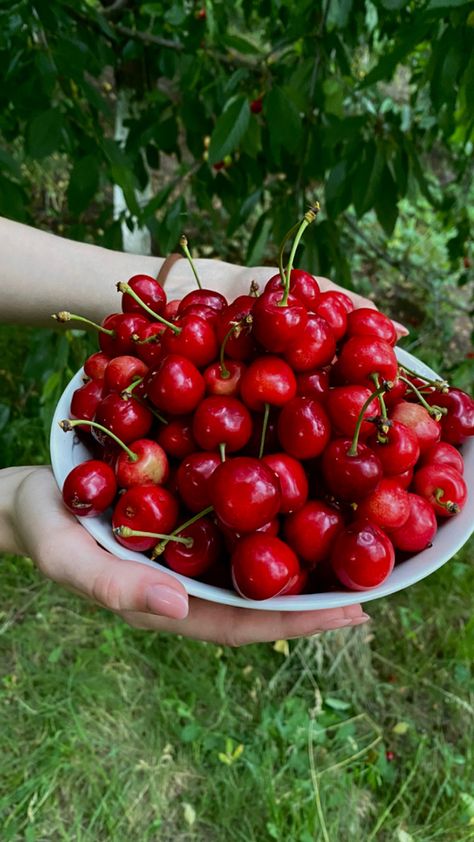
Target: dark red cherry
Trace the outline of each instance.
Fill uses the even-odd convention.
[[[347,322],[347,337],[356,336],[374,336],[382,340],[392,346],[396,345],[397,335],[395,327],[390,318],[374,308],[356,308],[348,315]]]
[[[213,522],[207,517],[203,517],[180,531],[179,537],[189,539],[192,543],[188,545],[174,541],[169,541],[166,545],[163,555],[164,560],[170,569],[179,574],[193,578],[200,577],[217,562],[221,554],[223,546],[222,536]]]
[[[162,286],[158,283],[156,279],[150,276],[142,274],[137,274],[129,279],[128,284],[132,289],[149,308],[159,315],[163,315],[166,304],[166,294]],[[126,293],[122,295],[122,311],[125,313],[138,313],[143,316],[144,311],[140,304],[129,294]]]
[[[390,531],[390,536],[395,548],[405,552],[417,553],[429,547],[437,531],[437,523],[435,514],[433,508],[427,500],[417,494],[408,493],[410,509],[409,517],[402,526]]]
[[[220,312],[216,330],[218,343],[221,345],[232,327],[239,326],[238,330],[233,331],[226,341],[225,356],[234,360],[245,361],[251,358],[254,353],[256,346],[252,331],[251,316],[253,308],[257,299],[249,295],[243,295],[238,297],[224,309]]]
[[[218,312],[222,312],[228,305],[226,298],[218,291],[206,289],[194,289],[185,295],[179,304],[178,313],[182,314],[187,311],[189,307],[197,305],[209,308]]]
[[[304,505],[308,496],[308,480],[303,467],[299,461],[285,453],[276,453],[263,456],[262,461],[270,467],[279,478],[281,490],[281,499],[279,512],[282,514],[288,514],[296,511]]]
[[[349,437],[354,435],[357,422],[363,406],[374,390],[367,387],[354,384],[331,388],[326,397],[325,406],[336,434]],[[378,399],[374,397],[364,413],[364,418],[372,418],[380,415],[380,405]],[[363,420],[358,439],[362,441],[374,432],[373,423]]]
[[[461,511],[465,504],[467,496],[467,485],[459,472],[450,466],[438,464],[427,464],[414,473],[413,486],[414,492],[427,499],[433,508],[436,515],[440,517],[450,517]]]
[[[331,493],[337,498],[349,502],[359,501],[373,490],[382,478],[383,474],[382,465],[376,453],[364,444],[358,444],[356,455],[348,455],[353,442],[349,439],[333,439],[324,451],[322,459],[322,473],[327,486]]]
[[[69,511],[79,517],[95,517],[105,511],[112,504],[117,492],[117,487],[114,472],[110,466],[99,460],[88,460],[78,465],[70,471],[65,480],[62,491],[62,497],[65,505]]]
[[[178,354],[192,361],[197,368],[205,367],[216,358],[218,349],[216,335],[211,325],[206,321],[198,316],[185,313],[174,322],[181,332],[177,333],[169,327],[164,333],[162,339],[163,352],[167,354]]]
[[[102,322],[102,326],[107,329],[113,331],[113,335],[111,336],[100,331],[98,339],[101,350],[110,357],[121,355],[135,354],[135,344],[132,337],[149,323],[149,320],[143,315],[136,313],[119,314],[108,315]]]
[[[302,460],[315,458],[324,450],[329,441],[331,428],[328,416],[321,404],[311,398],[295,397],[285,405],[281,411],[278,423],[278,435],[281,446],[289,454],[295,458]]]
[[[299,577],[300,567],[297,557],[290,547],[277,538],[259,533],[255,533],[240,540],[232,556],[231,563],[233,584],[238,593],[245,598],[256,600],[262,600],[284,594],[294,586]]]
[[[200,448],[210,451],[218,449],[221,444],[225,445],[226,454],[240,450],[249,442],[252,429],[252,423],[250,414],[244,403],[232,397],[211,396],[203,399],[196,409],[193,422],[193,435]]]
[[[338,511],[319,500],[308,500],[302,508],[285,518],[284,525],[284,535],[287,542],[308,567],[312,568],[329,556],[332,546],[337,535],[343,527],[344,523],[342,515]]]
[[[296,395],[297,384],[292,370],[288,364],[278,356],[268,355],[259,357],[252,362],[244,372],[240,385],[241,400],[251,409],[255,411],[263,411],[266,402],[272,406],[283,406]]]
[[[148,398],[157,408],[167,414],[176,415],[185,415],[194,411],[203,398],[205,390],[204,379],[192,361],[180,355],[173,354],[164,357],[158,368],[150,372],[145,379]]]
[[[184,416],[170,419],[168,423],[163,425],[159,430],[157,434],[157,440],[169,456],[180,460],[192,453],[197,449],[197,445],[192,434],[192,416]]]
[[[209,479],[210,498],[216,514],[225,525],[239,532],[253,532],[277,516],[279,510],[281,495],[279,480],[275,473],[261,461],[250,457],[238,456],[219,465]]]
[[[156,366],[162,356],[162,347],[161,340],[163,335],[166,330],[166,326],[160,322],[150,322],[141,327],[133,336],[134,346],[134,354],[142,360],[149,366]]]
[[[153,420],[153,415],[145,405],[133,398],[122,398],[118,393],[110,393],[99,403],[93,420],[98,422],[112,432],[126,444],[147,436],[152,426]],[[104,443],[104,434],[94,428],[92,432],[94,436],[100,443]]]
[[[440,422],[441,426],[443,440],[453,444],[462,444],[469,437],[474,435],[474,400],[466,393],[460,389],[450,388],[448,393],[444,394],[437,391],[425,396],[427,402],[431,405],[437,405],[448,409],[447,414],[443,415]]]
[[[316,279],[310,274],[302,270],[292,269],[290,275],[290,293],[296,298],[300,300],[307,309],[314,312],[315,308],[320,300],[321,293],[319,285]],[[265,291],[283,291],[282,279],[279,273],[270,278],[265,287]]]
[[[84,373],[88,378],[102,380],[103,378],[106,367],[111,358],[102,352],[101,351],[93,354],[88,357],[84,364]]]
[[[260,344],[268,351],[272,353],[282,353],[298,337],[307,320],[307,310],[298,298],[290,294],[287,303],[282,306],[283,293],[279,291],[266,291],[256,300],[252,311],[253,321],[253,333]]]
[[[391,345],[375,337],[365,336],[351,336],[343,345],[338,359],[339,374],[349,383],[363,384],[372,387],[371,375],[377,373],[381,380],[393,381],[397,377],[398,367],[397,357]]]
[[[332,331],[337,343],[346,333],[348,316],[345,306],[340,300],[336,293],[329,291],[321,294],[320,300],[316,308],[315,312],[327,321]]]
[[[309,372],[316,368],[320,368],[331,363],[335,353],[336,345],[334,334],[325,319],[317,315],[310,315],[305,324],[300,330],[296,339],[287,347],[284,355],[286,360],[295,372]]]
[[[464,472],[464,461],[459,451],[452,445],[447,442],[439,441],[426,450],[424,452],[420,460],[420,465],[423,466],[429,464],[445,465],[455,469],[462,475]]]
[[[176,499],[167,489],[154,485],[135,486],[121,495],[115,507],[112,518],[112,525],[114,529],[123,526],[136,530],[164,534],[170,534],[176,525],[178,516],[178,504]],[[125,537],[115,535],[117,541],[124,546],[133,550],[144,552],[155,546],[159,542],[157,538],[141,536]]]
[[[85,384],[74,391],[71,401],[70,413],[73,418],[80,418],[88,420],[93,419],[98,406],[103,398],[104,394],[104,380],[95,379],[89,381]],[[89,427],[84,426],[83,429],[88,432],[91,431]]]
[[[367,439],[367,443],[377,455],[382,465],[385,475],[394,475],[402,473],[414,467],[420,455],[420,449],[418,440],[413,430],[402,423],[395,420],[387,420],[387,432],[378,434],[376,431]]]
[[[296,378],[297,382],[297,395],[303,397],[311,397],[325,404],[329,391],[329,375],[326,369],[317,369],[313,371],[298,373]]]
[[[339,533],[334,543],[331,558],[332,566],[340,582],[351,590],[359,591],[372,589],[380,585],[388,578],[394,567],[395,555],[393,544],[386,534],[374,524],[367,520],[353,522]]]
[[[106,392],[115,392],[120,393],[133,383],[133,381],[144,377],[148,370],[147,365],[140,359],[134,356],[128,355],[124,355],[113,358],[106,367],[104,377],[104,384]]]
[[[176,484],[178,492],[185,505],[191,511],[196,513],[210,505],[210,494],[208,488],[208,482],[209,478],[221,463],[220,454],[213,452],[195,452],[184,457],[178,468],[176,476]]]

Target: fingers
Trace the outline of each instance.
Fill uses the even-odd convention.
[[[61,498],[50,470],[41,468],[32,472],[21,485],[17,498],[17,509],[27,515],[18,521],[28,552],[46,576],[63,585],[116,612],[129,611],[148,612],[178,619],[184,618],[188,611],[188,597],[182,585],[170,575],[132,561],[121,560],[100,548],[86,530],[64,509]]]
[[[136,627],[158,631],[166,631],[201,640],[232,646],[239,646],[254,643],[301,637],[327,631],[362,624],[370,618],[362,612],[360,605],[306,612],[274,612],[226,606],[191,598],[189,614],[185,621],[171,621],[148,614],[139,614],[135,612],[126,612],[122,615],[127,622]]]

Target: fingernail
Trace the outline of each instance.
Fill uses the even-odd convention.
[[[350,621],[351,625],[355,626],[363,624],[369,621],[370,621],[371,617],[365,613],[362,613],[360,616]]]
[[[184,619],[188,613],[188,601],[186,597],[175,589],[166,585],[152,585],[147,588],[146,593],[146,603],[149,610],[154,613],[167,616],[176,619]]]

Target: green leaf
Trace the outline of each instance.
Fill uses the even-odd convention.
[[[422,20],[417,23],[411,23],[409,27],[400,28],[397,35],[397,39],[392,49],[385,52],[378,64],[365,76],[359,87],[363,89],[372,85],[379,80],[391,78],[397,66],[406,56],[410,54],[415,47],[428,36],[432,27],[432,21]]]
[[[261,53],[260,47],[248,38],[241,35],[227,34],[219,41],[226,47],[235,50],[243,54],[255,55]]]
[[[209,163],[212,164],[219,162],[227,155],[235,150],[239,144],[249,125],[250,113],[249,103],[245,96],[238,96],[229,102],[225,110],[218,119],[212,134],[209,149]]]
[[[264,99],[264,112],[267,119],[270,136],[270,144],[275,160],[280,161],[280,148],[282,147],[292,154],[297,151],[302,135],[302,125],[300,115],[290,96],[282,87],[274,86]]]
[[[72,170],[67,191],[68,206],[73,214],[81,214],[90,204],[99,186],[99,169],[97,159],[92,155],[88,155],[76,161]]]
[[[397,189],[396,184],[387,165],[385,165],[382,172],[380,180],[379,187],[375,202],[375,209],[378,220],[387,235],[390,236],[393,232],[398,215],[397,198]]]
[[[430,0],[426,8],[427,11],[437,10],[441,11],[444,10],[448,11],[455,8],[459,8],[465,6],[471,6],[471,2],[464,0]]]
[[[56,151],[60,146],[62,141],[64,122],[61,112],[54,107],[35,116],[28,125],[26,134],[27,142],[27,151],[34,158],[40,160]]]
[[[393,11],[398,10],[406,6],[406,0],[379,0],[383,8]]]
[[[325,186],[325,192],[326,206],[329,216],[334,217],[343,211],[350,204],[351,198],[351,185],[348,177],[347,160],[341,160],[334,168],[331,172]]]
[[[363,216],[367,211],[373,207],[375,203],[384,164],[384,158],[380,147],[376,147],[375,142],[369,142],[364,149],[360,164],[356,170],[353,180],[353,186],[352,199],[358,217]]]
[[[350,703],[339,699],[334,697],[326,697],[324,700],[324,704],[328,707],[335,710],[346,710],[350,708]]]
[[[329,5],[329,8],[326,20],[326,24],[328,31],[332,31],[334,29],[344,29],[347,25],[352,7],[353,3],[353,0],[332,0]]]
[[[258,265],[263,258],[272,227],[272,220],[266,211],[260,217],[256,224],[249,242],[246,259],[246,266]]]

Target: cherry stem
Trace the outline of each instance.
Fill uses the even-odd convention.
[[[435,405],[429,405],[417,387],[407,378],[400,374],[399,375],[399,379],[406,384],[417,397],[422,406],[423,406],[436,421],[439,421],[443,415],[445,415],[448,411],[446,407],[442,407]]]
[[[281,285],[284,289],[285,285],[285,274],[283,262],[284,247],[290,238],[298,229],[299,223],[294,224],[285,235],[280,246],[278,258],[278,262],[281,282]]]
[[[436,488],[434,492],[434,496],[437,504],[444,508],[445,510],[451,514],[459,514],[460,508],[458,504],[452,501],[442,501],[441,498],[445,495],[444,489],[440,488]]]
[[[265,404],[260,443],[258,458],[261,459],[263,455],[266,435],[268,424],[270,409],[270,405],[267,401]]]
[[[132,381],[121,393],[121,397],[125,399],[129,398],[132,394],[132,393],[136,386],[143,382],[144,377],[139,377]]]
[[[126,538],[135,537],[150,537],[168,541],[170,540],[178,542],[190,547],[193,545],[193,538],[185,538],[177,536],[132,529],[126,526],[113,527],[114,535]]]
[[[419,379],[432,386],[437,390],[445,394],[449,392],[449,383],[444,380],[434,380],[425,376],[425,375],[420,374],[404,365],[400,368],[400,372],[405,372]]]
[[[114,330],[104,328],[104,327],[84,317],[65,311],[60,311],[51,315],[52,318],[60,323],[65,323],[71,320],[78,321],[112,337],[115,337],[116,333]]]
[[[178,527],[168,536],[164,536],[162,540],[155,546],[151,557],[153,559],[162,554],[169,540],[176,540],[176,536],[185,529],[193,524],[203,517],[209,514],[213,511],[213,506],[209,506],[182,524]],[[192,542],[187,546],[192,546],[193,542],[193,538],[188,538],[184,541]]]
[[[252,280],[250,286],[249,292],[249,296],[257,298],[258,296],[259,298],[259,285],[256,281]]]
[[[230,376],[230,372],[227,368],[225,364],[224,353],[225,355],[225,347],[228,340],[235,331],[239,327],[239,323],[233,323],[225,335],[221,345],[219,360],[220,362],[220,367],[221,377],[224,379],[228,379]]]
[[[383,385],[381,386],[367,398],[360,411],[356,425],[351,446],[347,453],[348,456],[356,456],[357,452],[358,442],[361,426],[364,420],[365,413],[372,400],[388,391],[392,388],[393,384],[388,381],[384,381]]]
[[[81,425],[86,425],[97,429],[106,434],[111,438],[125,451],[132,462],[136,462],[139,458],[137,454],[135,453],[111,431],[97,422],[83,419],[65,419],[59,422],[59,425],[64,432],[70,432],[75,427]]]
[[[128,294],[150,315],[157,321],[158,321],[165,325],[177,334],[181,333],[181,329],[160,315],[154,312],[138,295],[130,286],[128,283],[120,282],[116,286],[118,291],[124,294]]]
[[[219,445],[220,456],[221,458],[221,462],[225,462],[226,460],[226,452],[225,454],[226,444],[222,441]]]
[[[379,394],[378,398],[380,406],[382,418],[387,419],[388,416],[386,406],[384,399],[383,394]],[[375,373],[369,376],[374,382],[376,389],[380,388],[379,374]]]
[[[153,334],[148,337],[144,339],[140,339],[138,334],[135,333],[131,335],[131,340],[138,345],[142,345],[152,343],[160,343],[160,338],[159,334]]]
[[[316,218],[320,210],[320,206],[318,202],[315,203],[306,213],[298,228],[291,250],[286,273],[284,293],[282,299],[279,303],[279,306],[285,306],[287,305],[290,288],[291,272],[293,265],[294,259],[298,245],[305,230]]]
[[[196,281],[199,289],[203,289],[200,281],[192,258],[188,246],[188,241],[186,235],[183,233],[180,238],[180,242],[179,243],[184,252],[184,253],[190,264]]]

